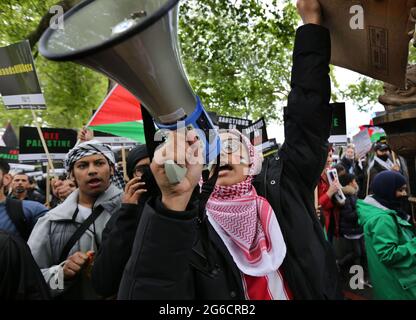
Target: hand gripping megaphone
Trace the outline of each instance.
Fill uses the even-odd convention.
[[[71,61],[84,65],[102,73],[119,83],[137,97],[153,118],[157,126],[162,129],[176,130],[178,121],[187,128],[199,129],[199,138],[204,146],[204,156],[207,164],[213,162],[218,156],[220,149],[220,143],[218,135],[209,116],[203,107],[199,99],[193,92],[181,63],[177,32],[178,22],[178,0],[86,0],[67,12],[63,17],[64,25],[62,29],[48,28],[40,39],[39,51],[46,58],[57,61]],[[185,172],[173,164],[166,169],[171,182],[179,182]]]

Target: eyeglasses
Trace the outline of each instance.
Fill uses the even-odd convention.
[[[150,166],[148,165],[139,165],[135,167],[134,170],[134,175],[143,175],[146,168]]]
[[[240,141],[236,140],[237,139],[228,138],[228,139],[221,141],[221,151],[227,154],[231,154],[239,150],[240,150],[241,145],[242,145]]]

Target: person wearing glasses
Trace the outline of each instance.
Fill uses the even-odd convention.
[[[195,196],[195,190],[201,189],[201,194],[207,194],[206,181],[200,189],[202,175],[206,176],[203,166],[203,144],[192,130],[185,133],[176,132],[156,151],[150,167],[161,191],[161,196],[152,196],[145,204],[138,227],[130,258],[125,268],[118,293],[118,299],[206,299],[247,300],[330,299],[341,298],[336,263],[332,250],[325,238],[315,212],[314,191],[325,163],[331,124],[332,110],[329,105],[330,95],[329,63],[330,57],[330,36],[328,30],[321,26],[321,9],[318,0],[297,0],[298,10],[305,24],[297,30],[294,48],[291,89],[285,114],[285,142],[278,154],[263,161],[251,143],[237,131],[229,131],[219,134],[223,145],[221,150],[217,181],[206,203]],[[171,184],[164,169],[164,163],[172,160],[179,164],[184,163],[187,170],[185,177],[178,184]],[[185,152],[175,152],[175,144],[186,138]]]

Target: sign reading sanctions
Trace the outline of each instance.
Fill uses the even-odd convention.
[[[52,159],[55,160],[63,160],[70,149],[75,146],[77,138],[77,134],[75,130],[70,129],[50,128],[42,128],[42,133]],[[20,127],[19,137],[20,143],[20,148],[19,161],[28,161],[47,160],[47,158],[40,138],[36,127]]]

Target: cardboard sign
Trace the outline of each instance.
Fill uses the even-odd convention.
[[[333,113],[331,131],[330,135],[329,142],[335,144],[347,144],[347,135],[346,116],[345,103],[332,103],[331,106],[333,106]]]
[[[404,87],[409,48],[409,42],[411,38],[410,31],[415,29],[415,23],[409,20],[411,8],[416,7],[416,0],[319,0],[322,8],[324,18],[323,23],[330,31],[331,35],[332,48],[331,63],[360,73],[378,80],[393,84],[399,87]]]
[[[245,128],[249,126],[253,123],[252,120],[251,120],[240,118],[225,116],[218,116],[218,125],[219,129],[236,129],[242,132]]]
[[[353,143],[355,147],[356,154],[359,159],[363,157],[371,150],[372,146],[372,142],[369,134],[368,129],[364,129],[357,134],[353,137]]]
[[[0,94],[2,95],[3,101],[7,109],[46,109],[45,101],[40,87],[35,68],[29,43],[27,40],[9,46],[0,48]]]
[[[42,132],[52,160],[63,160],[70,149],[71,149],[75,146],[77,139],[77,132],[71,129],[51,128],[41,128]],[[19,139],[20,143],[19,153],[19,161],[27,161],[46,160],[47,158],[43,146],[36,127],[20,127],[20,135]]]
[[[264,118],[262,118],[259,120],[247,127],[242,130],[242,133],[248,137],[253,145],[259,150],[261,151],[264,149],[261,147],[264,143],[268,142],[267,130],[266,125]]]
[[[11,163],[17,163],[19,162],[18,158],[19,152],[19,150],[17,149],[6,147],[0,147],[0,159],[4,159],[6,162]]]

